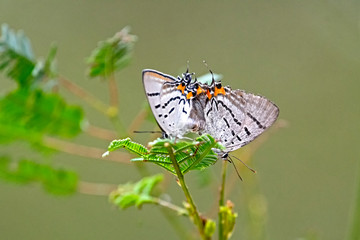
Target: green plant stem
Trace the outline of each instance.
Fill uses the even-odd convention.
[[[172,162],[181,187],[190,206],[190,216],[192,216],[194,221],[194,224],[197,226],[202,239],[207,239],[204,232],[204,226],[201,219],[199,214],[188,189],[185,182],[184,177],[176,160],[173,151],[172,147],[169,143],[168,149],[169,155]]]
[[[357,186],[357,191],[355,199],[355,201],[352,212],[352,221],[351,225],[348,239],[351,240],[359,240],[360,238],[360,164],[357,165],[359,165],[358,167]]]
[[[225,185],[227,169],[227,162],[229,161],[224,160],[222,166],[222,174],[220,190],[219,195],[219,206],[218,211],[219,211],[218,215],[218,219],[219,231],[218,230],[219,236],[219,240],[226,239],[223,232],[223,226],[224,222],[223,215],[220,211],[220,207],[223,206],[224,206],[225,194]]]

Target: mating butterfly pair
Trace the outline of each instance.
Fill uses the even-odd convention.
[[[159,126],[166,135],[172,137],[180,137],[190,132],[195,132],[200,134],[207,133],[211,135],[226,147],[225,153],[233,151],[247,144],[256,138],[275,122],[280,111],[276,105],[266,98],[239,90],[232,90],[229,86],[223,87],[221,82],[215,82],[213,78],[211,85],[198,82],[196,79],[192,79],[192,74],[187,72],[180,77],[176,78],[158,71],[149,69],[144,69],[142,77],[146,95],[152,111]]]

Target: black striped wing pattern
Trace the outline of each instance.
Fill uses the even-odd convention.
[[[225,87],[225,94],[219,94],[207,100],[204,111],[205,122],[206,122],[204,132],[209,133],[223,144],[226,148],[228,152],[233,151],[247,144],[256,138],[275,122],[279,113],[278,107],[269,100],[263,97],[248,93],[241,90],[232,90],[228,87]]]
[[[156,120],[163,132],[172,137],[180,137],[189,132],[198,129],[199,120],[197,117],[197,112],[192,108],[192,100],[186,98],[186,92],[179,90],[178,87],[182,82],[182,81],[172,76],[150,69],[145,69],[143,72],[143,83],[148,101]]]

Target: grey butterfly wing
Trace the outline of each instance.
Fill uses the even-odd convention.
[[[149,69],[145,69],[142,73],[142,77],[144,89],[151,109],[157,122],[160,127],[164,132],[169,133],[165,123],[160,119],[163,115],[163,109],[161,106],[161,101],[160,97],[163,86],[166,83],[174,83],[178,80],[172,76],[165,74],[155,70]]]
[[[187,92],[181,93],[183,92],[176,87],[178,86],[171,83],[165,83],[162,88],[160,96],[161,106],[162,113],[159,119],[164,130],[171,135],[180,137],[189,132],[196,132],[204,122],[203,117],[202,111],[198,111],[194,105],[194,101],[198,101],[195,99],[191,99],[186,96]]]
[[[244,98],[241,94],[237,94],[229,88],[225,88],[226,95],[221,94],[214,96],[210,99],[206,99],[206,102],[204,111],[205,123],[205,127],[204,132],[208,133],[227,147],[227,146],[235,144],[235,140],[234,140],[241,131],[242,127],[242,123],[246,117],[245,112],[246,106],[246,102]]]
[[[275,122],[279,113],[278,107],[266,98],[252,94],[246,93],[240,90],[232,90],[225,87],[226,93],[225,95],[218,95],[209,100],[210,104],[207,104],[205,110],[205,117],[206,123],[205,132],[206,132],[212,135],[217,139],[226,147],[228,152],[233,151],[247,144],[256,138]]]
[[[231,151],[235,150],[247,144],[252,141],[261,134],[275,122],[279,114],[279,108],[272,102],[266,98],[262,96],[252,94],[237,90],[239,95],[240,94],[243,96],[246,102],[245,115],[246,115],[242,125],[243,125],[241,130],[237,135],[242,141],[233,141],[236,143],[226,147]]]

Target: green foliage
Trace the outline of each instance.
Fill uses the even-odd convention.
[[[116,150],[120,148],[124,148],[131,152],[132,152],[138,155],[143,156],[149,153],[147,149],[142,145],[134,142],[129,138],[127,138],[125,139],[119,140],[115,140],[111,142],[108,148],[108,152],[109,150],[110,152]]]
[[[204,230],[205,236],[210,237],[213,235],[216,229],[216,224],[213,220],[209,219],[206,222]]]
[[[116,71],[123,69],[130,62],[134,42],[136,41],[136,36],[129,34],[129,27],[126,27],[112,37],[104,41],[99,42],[98,47],[94,49],[91,55],[88,60],[89,68],[89,77],[108,77]]]
[[[34,57],[29,39],[20,31],[16,33],[9,29],[7,25],[2,25],[2,32],[0,42],[0,69],[6,72],[6,76],[16,81],[20,86],[25,87],[29,87],[31,83],[32,77],[31,73],[35,67],[34,61]]]
[[[131,206],[135,206],[141,208],[143,204],[150,203],[157,203],[156,199],[151,195],[151,193],[156,185],[163,180],[163,175],[159,174],[149,177],[144,177],[139,181],[135,183],[129,183],[121,185],[114,191],[110,195],[110,202],[111,202],[120,208],[123,209],[127,208]]]
[[[55,47],[52,48],[47,59],[44,61],[36,61],[32,49],[31,44],[29,40],[22,31],[16,32],[12,30],[5,24],[3,24],[0,42],[0,72],[3,71],[7,77],[17,82],[19,88],[36,88],[46,76],[54,76],[54,62],[56,51]]]
[[[220,206],[219,213],[222,214],[222,222],[218,223],[222,225],[223,232],[223,235],[218,238],[220,239],[229,239],[231,236],[233,232],[235,224],[235,221],[237,217],[237,213],[234,213],[232,209],[233,209],[233,204],[229,201],[228,201],[226,206]]]
[[[83,111],[78,107],[67,105],[59,95],[55,94],[47,94],[40,90],[31,91],[27,89],[19,89],[0,99],[0,142],[9,142],[17,140],[25,140],[34,144],[40,144],[43,136],[46,135],[51,135],[65,137],[71,137],[75,136],[81,132],[81,124],[83,120]]]
[[[44,135],[50,135],[62,137],[71,137],[75,136],[81,132],[81,125],[84,119],[83,113],[81,108],[67,105],[63,99],[59,94],[51,93],[47,93],[40,88],[46,79],[53,78],[57,75],[55,65],[56,47],[52,47],[45,61],[36,61],[31,46],[29,39],[20,30],[16,33],[6,25],[2,25],[2,33],[0,41],[0,71],[4,72],[7,77],[18,83],[18,88],[0,98],[0,143],[6,143],[18,140],[25,140],[37,146],[41,145],[42,139]]]
[[[57,77],[57,72],[55,62],[57,48],[52,46],[46,60],[36,60],[29,40],[22,31],[15,32],[3,23],[1,32],[0,45],[0,72],[4,74],[7,78],[17,83],[17,88],[5,94],[0,96],[0,144],[8,143],[20,140],[27,141],[38,150],[44,150],[43,140],[45,136],[70,137],[74,137],[82,131],[81,126],[84,120],[83,112],[80,107],[68,105],[58,93],[50,93],[54,84],[47,84],[51,80]],[[72,193],[76,190],[77,182],[77,176],[75,173],[63,170],[57,170],[48,165],[42,165],[31,160],[22,160],[18,161],[4,157],[0,157],[0,178],[13,182],[24,183],[28,183],[37,181],[42,183],[46,191],[56,194],[68,194]]]
[[[68,171],[61,169],[54,169],[50,166],[41,164],[28,160],[22,160],[16,163],[11,161],[10,158],[2,156],[0,159],[0,178],[6,181],[13,182],[21,184],[26,184],[34,182],[40,182],[43,186],[46,191],[53,194],[62,195],[66,195],[74,193],[76,191],[77,187],[78,178],[76,173]]]
[[[156,164],[175,174],[176,174],[174,167],[170,158],[168,146],[172,147],[176,161],[178,162],[180,169],[183,174],[191,170],[201,170],[213,164],[217,161],[218,155],[211,149],[215,148],[222,151],[224,147],[217,143],[213,137],[207,134],[205,134],[195,139],[197,140],[191,142],[185,141],[165,139],[158,139],[148,145],[150,145],[150,150],[146,149],[143,145],[133,142],[128,138],[120,140],[115,140],[110,143],[108,150],[110,152],[120,148],[124,148],[140,157],[131,160],[136,161],[151,162]]]

